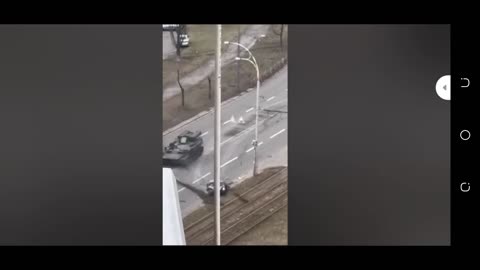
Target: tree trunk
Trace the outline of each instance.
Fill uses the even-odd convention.
[[[211,82],[211,78],[210,76],[206,77],[208,78],[209,88],[209,90],[208,95],[210,101],[212,96],[212,94],[211,96],[212,90]]]
[[[176,54],[179,59],[181,56],[180,40],[179,37],[179,30],[178,28],[176,32],[175,30],[176,35],[176,39],[175,36],[174,31],[170,31],[171,40],[173,45],[176,49]]]
[[[283,36],[284,28],[284,24],[281,25],[280,36],[280,44],[282,51],[283,49]]]
[[[179,27],[176,32],[177,34],[177,39],[175,39],[173,31],[170,32],[172,41],[176,48],[176,56],[177,76],[177,82],[181,90],[182,100],[182,107],[185,107],[185,95],[183,86],[181,85],[180,78],[180,63],[181,57],[180,52],[180,48],[179,43],[180,45],[179,36]]]
[[[177,82],[181,90],[182,102],[182,107],[185,107],[185,92],[183,86],[181,85],[180,78],[180,71],[177,67]]]

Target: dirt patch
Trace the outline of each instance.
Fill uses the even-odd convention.
[[[208,110],[213,106],[213,94],[209,96],[209,81],[205,79],[193,87],[192,91],[186,91],[185,98],[185,105],[183,108],[181,95],[177,95],[163,102],[163,130],[166,130],[194,116],[203,111]],[[283,39],[283,49],[280,47],[279,36],[272,31],[268,32],[265,37],[260,40],[251,48],[252,54],[256,57],[263,80],[267,79],[287,63],[288,39],[288,27],[286,27]],[[222,101],[229,99],[250,88],[254,87],[256,83],[256,72],[254,67],[249,62],[241,61],[222,67]],[[166,85],[168,80],[175,81],[176,77],[176,66],[175,59],[171,60],[164,60],[164,85]],[[208,58],[197,57],[193,54],[189,55],[185,52],[183,61],[190,61],[189,66],[184,67],[182,62],[182,74],[187,74],[187,70],[200,66],[203,60],[207,62]],[[239,87],[237,87],[237,64],[240,72]],[[212,78],[211,85],[213,89],[215,81]],[[278,29],[278,27],[273,26],[272,29]]]

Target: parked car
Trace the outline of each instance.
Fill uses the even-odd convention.
[[[188,47],[190,45],[189,42],[189,35],[187,34],[180,34],[179,37],[180,46],[183,47]]]

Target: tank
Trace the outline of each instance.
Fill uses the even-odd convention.
[[[203,143],[203,139],[200,137],[201,133],[200,131],[193,132],[191,131],[185,131],[178,135],[175,141],[170,143],[167,147],[164,148],[163,159],[163,164],[166,166],[186,166],[192,162],[200,157],[203,153],[204,148]]]

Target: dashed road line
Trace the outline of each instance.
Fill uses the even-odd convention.
[[[205,132],[200,135],[202,137],[208,134],[210,132],[207,131]]]
[[[255,108],[252,107],[250,108],[247,110],[246,109],[246,113],[247,113],[253,110]]]
[[[281,130],[280,131],[276,133],[271,136],[270,137],[271,140],[273,138],[285,131],[287,129],[283,129]]]
[[[263,143],[263,141],[259,143],[258,146],[262,145]]]
[[[268,102],[274,99],[276,97],[274,96],[273,96],[269,98],[265,101]]]
[[[210,172],[206,174],[193,182],[193,184],[194,184],[206,177],[210,175],[211,173]]]
[[[182,188],[177,191],[179,192],[183,192],[181,191],[185,190],[185,187]]]
[[[281,103],[283,103],[288,100],[285,99],[283,99],[281,100],[266,106],[261,109],[264,110],[268,108],[272,107]]]
[[[238,159],[238,155],[237,157],[233,158],[222,165],[219,167],[222,168],[225,166]]]

